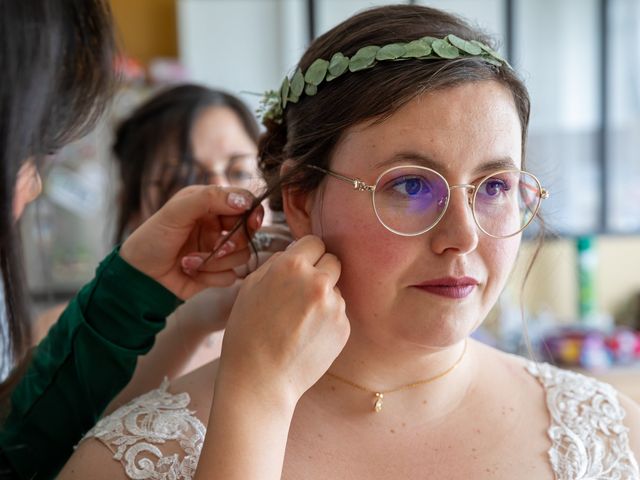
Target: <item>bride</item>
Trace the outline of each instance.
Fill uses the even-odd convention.
[[[489,40],[454,16],[426,7],[404,5],[375,8],[353,16],[313,42],[299,63],[299,70],[265,98],[267,132],[261,142],[261,167],[268,184],[276,187],[270,205],[283,211],[296,242],[247,278],[232,312],[219,361],[138,398],[102,420],[87,436],[61,474],[60,479],[201,479],[360,479],[419,478],[442,479],[640,479],[636,458],[640,450],[640,412],[637,405],[607,385],[571,372],[508,355],[469,338],[496,302],[517,258],[522,233],[548,194],[524,163],[530,100],[524,86],[507,63],[488,47]]]

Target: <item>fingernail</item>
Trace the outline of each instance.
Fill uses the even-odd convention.
[[[247,196],[240,194],[236,192],[230,192],[228,196],[227,201],[229,205],[235,208],[242,209],[248,209],[251,204],[250,200]]]
[[[234,242],[230,240],[229,240],[221,246],[219,250],[218,249],[214,255],[215,258],[220,258],[230,253],[234,250],[236,246]]]
[[[256,216],[255,223],[255,227],[256,229],[260,227],[262,225],[263,215],[260,211]]]
[[[181,261],[181,265],[185,273],[189,274],[198,269],[203,263],[203,259],[199,257],[195,256],[184,256]]]

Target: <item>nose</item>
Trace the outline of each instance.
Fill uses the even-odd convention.
[[[221,186],[230,186],[227,176],[224,172],[212,172],[210,175],[209,179],[209,183],[212,185]]]
[[[476,249],[478,242],[479,231],[473,216],[471,201],[471,193],[468,188],[452,188],[450,192],[450,197],[447,209],[440,221],[433,229],[430,236],[432,250],[438,254],[443,254],[449,252],[459,255],[467,254]]]

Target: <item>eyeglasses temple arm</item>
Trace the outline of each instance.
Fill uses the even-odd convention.
[[[548,199],[549,197],[549,192],[547,189],[543,187],[537,188],[533,186],[527,184],[523,184],[523,186],[529,190],[534,191],[538,191],[541,199]]]
[[[375,186],[371,186],[362,181],[358,179],[351,178],[313,165],[308,165],[308,167],[317,170],[341,180],[348,182],[352,184],[354,189],[360,191],[374,191]]]

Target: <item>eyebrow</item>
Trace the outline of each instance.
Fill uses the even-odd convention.
[[[409,163],[427,167],[442,173],[446,173],[447,167],[441,163],[436,161],[429,157],[417,152],[408,151],[397,153],[392,157],[375,164],[373,168],[390,167],[396,165]],[[507,156],[487,161],[475,167],[472,172],[474,175],[508,169],[517,169],[519,168],[511,157]]]
[[[243,160],[252,159],[257,159],[257,155],[256,153],[244,152],[245,153],[239,152],[235,152],[229,156],[229,162],[232,163]]]

